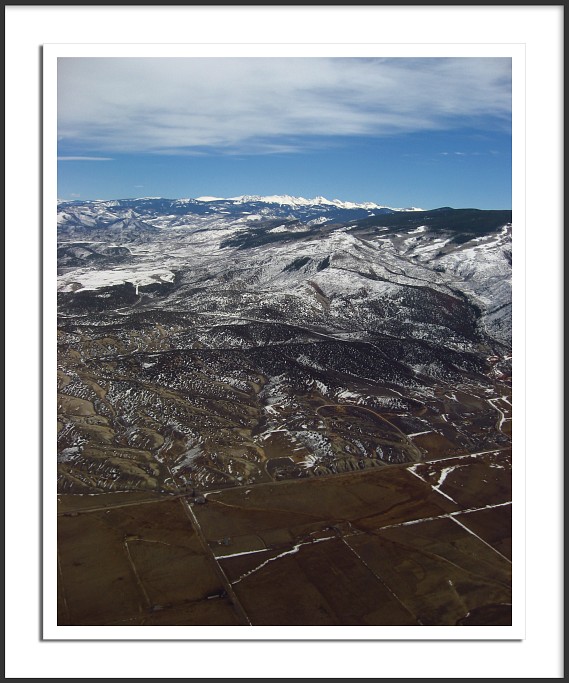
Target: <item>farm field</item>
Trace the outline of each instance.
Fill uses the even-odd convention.
[[[507,449],[408,466],[392,466],[369,471],[271,483],[207,492],[202,503],[182,494],[144,498],[136,494],[111,494],[100,496],[59,496],[59,625],[409,625],[505,625],[511,621],[511,544],[510,459]]]

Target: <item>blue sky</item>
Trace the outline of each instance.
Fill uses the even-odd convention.
[[[318,195],[350,201],[371,201],[388,206],[434,208],[441,206],[511,209],[511,60],[498,58],[384,59],[219,58],[157,59],[64,58],[58,61],[58,196],[62,199],[103,199],[147,196],[180,197],[290,194],[309,198]]]

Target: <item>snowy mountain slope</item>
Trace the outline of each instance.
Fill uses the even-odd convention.
[[[245,196],[231,199],[209,197],[175,200],[157,198],[63,203],[58,204],[58,467],[60,491],[72,493],[143,490],[170,492],[189,486],[200,490],[349,471],[502,448],[510,439],[512,212],[441,208],[433,211],[399,211],[376,205],[317,199]]]
[[[507,223],[508,213],[445,209],[428,212],[394,212],[353,219],[354,204],[317,199],[313,201],[288,197],[260,198],[250,196],[231,199],[183,200],[146,199],[59,205],[59,245],[67,249],[67,257],[60,260],[59,292],[65,293],[87,291],[129,282],[135,287],[161,282],[174,283],[163,306],[207,311],[213,304],[218,313],[245,306],[253,316],[268,307],[278,321],[293,315],[343,327],[355,325],[362,334],[380,331],[441,339],[437,321],[443,316],[448,345],[474,345],[486,336],[508,345],[510,333],[511,226]],[[117,261],[96,260],[77,251],[71,260],[69,248],[86,242],[129,248]],[[462,326],[445,313],[447,298],[455,309],[469,302],[463,318],[469,334],[458,333]],[[254,204],[265,204],[264,214],[243,213],[242,207],[254,208]],[[442,302],[436,307],[423,312],[421,301]],[[333,212],[317,220],[309,217],[316,211]],[[283,205],[293,212],[284,217],[279,214]],[[471,329],[471,317],[476,319],[476,335]],[[337,219],[338,212],[346,214],[343,222]],[[288,305],[283,308],[282,297],[288,297]]]

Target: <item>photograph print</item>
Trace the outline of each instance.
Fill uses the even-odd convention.
[[[512,58],[500,57],[145,57],[60,56],[57,61],[57,223],[57,393],[57,579],[57,626],[511,627],[512,623],[512,232]],[[426,631],[417,627],[411,637],[424,638]]]

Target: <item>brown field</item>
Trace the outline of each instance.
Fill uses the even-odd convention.
[[[511,501],[511,450],[507,449],[499,451],[492,451],[479,456],[473,456],[461,457],[423,463],[414,466],[415,473],[433,486],[437,486],[438,482],[442,480],[440,491],[448,496],[463,508],[479,508],[488,505],[495,505]]]
[[[355,536],[347,541],[372,571],[380,576],[393,593],[397,595],[422,625],[454,625],[474,609],[491,605],[511,605],[510,563],[454,521],[455,517],[425,521],[413,525],[377,530],[373,535]]]
[[[510,458],[507,450],[444,460],[379,468],[352,473],[238,487],[206,493],[205,502],[181,494],[117,493],[91,496],[59,495],[59,625],[505,625],[511,620],[511,543]]]
[[[456,520],[460,522],[470,529],[477,535],[507,558],[512,560],[512,541],[511,537],[512,521],[512,504],[508,503],[498,507],[469,512],[456,516]]]
[[[282,556],[276,551],[243,556],[220,561],[222,566],[234,584],[234,588],[253,623],[260,625],[286,624],[291,625],[418,625],[417,621],[384,584],[375,577],[342,539],[334,538],[330,540],[305,545]]]
[[[221,597],[224,587],[211,556],[206,553],[188,518],[180,499],[150,504],[135,503],[97,511],[80,510],[76,516],[62,515],[59,519],[60,608],[59,625],[115,625],[169,623],[172,613],[172,623],[204,623],[239,624],[239,620],[228,600]]]
[[[412,438],[414,444],[424,451],[427,459],[431,456],[438,457],[451,453],[456,448],[456,444],[443,435],[436,432],[429,432]]]

